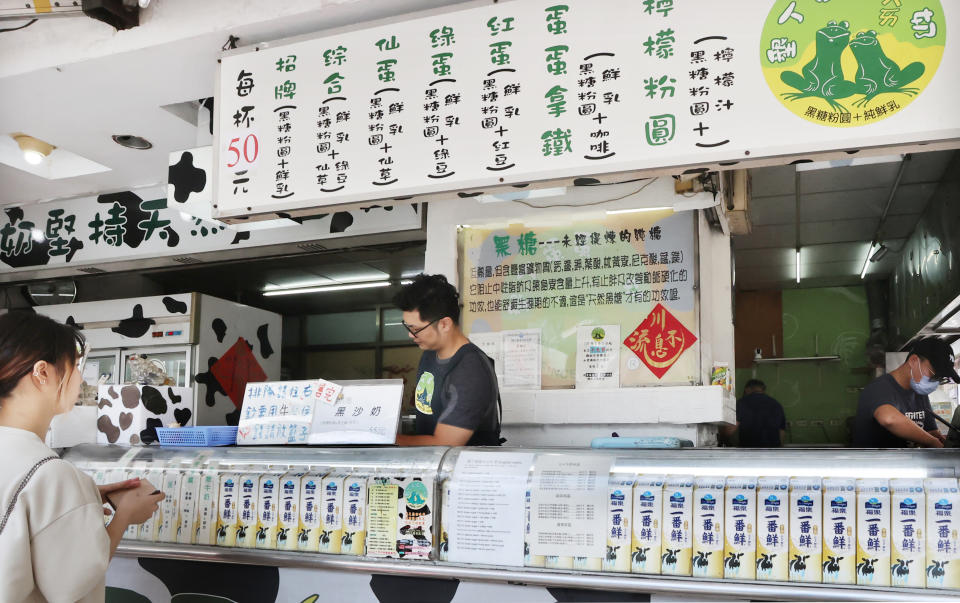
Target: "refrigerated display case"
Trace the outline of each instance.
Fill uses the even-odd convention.
[[[957,491],[960,455],[950,450],[746,450],[728,449],[620,450],[477,448],[303,448],[143,449],[132,455],[123,448],[84,446],[70,450],[66,458],[102,480],[142,474],[159,480],[164,472],[197,477],[216,475],[221,486],[230,478],[239,498],[267,485],[263,476],[317,475],[320,482],[319,511],[340,515],[298,521],[295,530],[282,519],[250,515],[237,526],[222,518],[212,533],[207,513],[205,545],[176,535],[169,525],[153,539],[141,532],[121,544],[119,556],[139,558],[144,568],[148,559],[180,560],[182,570],[198,577],[192,588],[206,588],[204,562],[218,562],[269,569],[289,595],[291,584],[302,584],[305,594],[316,571],[324,571],[329,583],[356,581],[356,574],[373,576],[372,583],[396,576],[436,581],[461,580],[461,596],[472,583],[492,583],[518,601],[528,597],[530,588],[563,588],[708,597],[777,600],[957,600],[941,570],[950,567],[949,561],[935,561],[937,547],[956,554],[956,520],[937,535],[937,521],[946,521],[946,509],[960,508]],[[782,516],[771,532],[790,539],[789,527],[809,525],[822,538],[832,537],[827,510],[835,500],[822,498],[821,480],[828,478],[854,478],[889,485],[907,513],[926,508],[916,483],[930,491],[928,543],[933,552],[900,553],[907,542],[893,543],[892,567],[857,568],[861,584],[823,583],[822,573],[834,570],[830,558],[806,572],[791,563],[791,580],[779,580],[772,574],[771,549],[764,553],[750,541],[724,542],[724,571],[711,577],[695,577],[693,570],[664,572],[665,557],[640,574],[636,532],[643,524],[640,503],[648,499],[650,484],[659,484],[665,513],[677,505],[674,490],[661,490],[667,482],[700,494],[704,500],[691,500],[690,518],[704,522],[705,510],[724,516],[721,490],[711,484],[711,497],[703,495],[706,482],[726,483],[732,511],[752,508],[740,498],[762,484],[785,501],[817,499],[825,510],[815,518]],[[532,538],[528,517],[538,515],[538,498],[546,489],[542,477],[549,474],[553,488],[562,483],[555,467],[601,465],[608,475],[594,475],[603,508],[603,557],[548,560],[529,548]],[[521,547],[495,551],[487,562],[464,562],[456,539],[507,516],[517,518],[513,539]],[[296,531],[298,544],[312,520],[322,541],[340,535],[340,550],[292,546],[289,537]],[[769,499],[756,501],[755,540],[767,544]],[[693,568],[708,557],[705,551],[679,551],[669,546],[667,533],[661,552],[668,557],[691,556]],[[358,525],[353,504],[360,504],[366,534],[350,534],[351,545],[363,540],[364,546],[345,547],[346,527]],[[618,515],[633,524],[633,541],[609,530]],[[790,561],[804,557],[802,527],[788,546]],[[756,565],[756,572],[733,572],[729,559]],[[727,530],[715,525],[718,534],[736,534],[739,527],[732,515]],[[869,574],[892,576],[891,586],[883,580],[863,584]],[[233,535],[243,532],[246,540],[232,542],[223,528],[233,525]],[[195,528],[202,520],[196,506],[186,513]],[[520,469],[498,475],[496,467],[512,463]],[[348,476],[367,491],[349,493]],[[465,527],[452,525],[459,515],[470,518]],[[336,487],[329,493],[322,479],[334,478]],[[645,484],[644,488],[624,495],[630,484]],[[284,547],[273,535],[286,528]],[[630,563],[618,563],[620,553],[630,552]],[[905,532],[886,529],[884,538]],[[851,492],[849,505],[856,505],[856,492]],[[507,532],[490,537],[509,540]],[[875,546],[866,535],[863,547]],[[741,545],[731,556],[731,544]]]
[[[128,349],[121,352],[123,369],[122,376],[122,383],[137,383],[136,379],[129,361],[131,357],[144,356],[153,362],[163,367],[164,373],[174,382],[170,385],[177,387],[188,387],[191,375],[192,346],[155,346]]]

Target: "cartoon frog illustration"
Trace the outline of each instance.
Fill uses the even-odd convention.
[[[850,41],[849,23],[845,21],[830,21],[827,25],[817,31],[816,42],[816,56],[802,68],[800,74],[790,71],[781,72],[781,80],[787,85],[800,91],[799,93],[786,93],[782,96],[789,101],[807,97],[821,97],[834,109],[847,112],[846,108],[837,101],[859,92],[857,84],[844,79],[841,64],[841,56]]]
[[[920,62],[911,63],[901,70],[897,63],[887,57],[877,39],[877,32],[873,30],[859,32],[849,45],[859,64],[855,78],[856,92],[866,95],[854,103],[855,106],[864,106],[878,94],[889,93],[901,93],[911,96],[916,95],[920,89],[904,87],[922,77],[926,66]]]

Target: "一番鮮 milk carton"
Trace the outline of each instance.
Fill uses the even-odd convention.
[[[280,482],[282,475],[268,472],[260,477],[258,490],[256,538],[255,543],[256,548],[269,549],[276,549],[279,523],[279,506]]]
[[[256,472],[245,472],[240,474],[238,491],[236,529],[236,541],[235,546],[243,548],[255,548],[255,533],[258,520],[257,505],[259,497],[259,488],[260,474]]]
[[[619,572],[630,572],[631,562],[630,550],[632,538],[631,526],[632,516],[634,476],[630,474],[621,474],[615,473],[610,475],[608,484],[607,533],[606,553],[602,565],[602,571]]]
[[[950,478],[929,478],[923,481],[926,498],[926,588],[959,589],[960,585],[960,550],[958,548],[958,531],[960,531],[960,497],[957,480]]]
[[[544,556],[540,555],[532,555],[530,550],[531,528],[532,530],[531,517],[531,501],[532,497],[530,480],[528,480],[524,495],[525,513],[524,542],[524,565],[528,567],[545,567],[546,560]]]
[[[800,582],[822,582],[821,558],[822,554],[822,487],[820,478],[806,477],[790,479],[789,555],[789,580]]]
[[[922,479],[891,479],[890,484],[891,499],[891,585],[896,586],[922,588],[926,585],[925,572],[926,499]]]
[[[344,479],[343,533],[340,553],[349,555],[362,556],[365,550],[366,522],[367,476],[351,475]]]
[[[322,495],[322,487],[324,476],[318,473],[308,473],[302,477],[301,482],[299,511],[300,515],[299,530],[297,537],[297,547],[299,551],[317,552],[319,548],[319,541],[321,529],[321,515],[323,510]]]
[[[788,580],[789,544],[788,532],[789,526],[789,477],[759,477],[758,481],[757,498],[757,523],[758,527],[757,544],[756,576],[758,580],[784,581]]]
[[[236,533],[239,493],[239,474],[226,471],[219,474],[219,489],[216,528],[216,545],[221,546],[232,547],[236,545]]]
[[[297,551],[297,538],[300,526],[299,504],[300,500],[301,480],[304,474],[297,472],[288,472],[281,477],[278,503],[277,550]]]
[[[633,536],[631,556],[631,571],[635,573],[656,574],[661,573],[661,528],[663,516],[663,487],[665,480],[665,475],[640,475],[637,479],[634,488],[633,525]]]
[[[857,515],[856,480],[852,478],[824,478],[823,483],[823,549],[822,562],[823,582],[831,584],[856,584],[856,519]]]
[[[889,586],[891,577],[890,548],[891,518],[889,482],[885,479],[859,479],[857,483],[857,559],[856,571],[857,584],[871,586]]]
[[[687,576],[691,575],[693,513],[693,475],[669,475],[665,481],[663,496],[661,571],[662,574]]]
[[[319,540],[319,552],[339,554],[341,549],[342,527],[343,484],[345,475],[331,473],[324,477],[322,484],[321,523],[321,532]]]
[[[697,477],[694,482],[693,503],[693,532],[692,575],[698,577],[723,578],[724,527],[724,510],[725,479],[721,477]]]
[[[724,577],[728,579],[754,579],[756,575],[757,525],[757,480],[753,477],[728,477],[726,481],[724,530]]]

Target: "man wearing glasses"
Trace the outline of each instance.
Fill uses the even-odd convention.
[[[942,381],[960,383],[960,379],[954,367],[954,357],[950,345],[937,337],[928,337],[913,344],[904,364],[867,385],[860,394],[854,427],[853,446],[860,447],[893,448],[915,445],[926,447],[943,447],[944,438],[938,430],[928,396],[936,390]]]
[[[397,445],[493,446],[500,445],[500,416],[498,384],[492,360],[464,336],[459,326],[460,308],[458,291],[441,275],[420,275],[397,293],[394,304],[403,311],[403,323],[411,338],[423,351],[419,366],[415,396],[416,412],[416,435],[397,435]]]

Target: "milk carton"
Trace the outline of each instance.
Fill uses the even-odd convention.
[[[609,479],[608,490],[608,503],[607,548],[605,557],[602,564],[602,571],[621,572],[630,572],[631,562],[631,551],[632,533],[631,529],[632,517],[634,475],[612,474]]]
[[[633,526],[633,533],[631,559],[631,571],[635,573],[659,574],[661,570],[661,530],[663,515],[663,485],[666,478],[662,475],[639,475],[634,487]]]
[[[344,478],[343,534],[341,542],[341,554],[362,556],[365,550],[367,487],[367,476],[351,475]]]
[[[321,529],[322,497],[322,491],[323,475],[315,473],[308,473],[301,478],[299,512],[300,516],[299,525],[299,531],[297,535],[297,549],[300,551],[317,552],[319,548],[319,541]]]
[[[139,463],[134,463],[125,473],[124,479],[130,479],[137,478],[144,479],[147,469],[146,463],[141,462]],[[136,524],[131,524],[125,531],[123,537],[124,539],[133,540],[139,539],[140,526]]]
[[[243,548],[254,548],[257,522],[257,504],[259,497],[259,490],[260,474],[256,472],[245,472],[240,474],[238,482],[238,488],[236,532],[236,542],[235,546]]]
[[[180,470],[164,470],[162,484],[159,489],[164,493],[165,497],[160,503],[159,507],[160,513],[160,525],[156,541],[172,543],[177,541],[177,533],[179,526],[179,496],[182,474]]]
[[[179,520],[176,532],[176,542],[183,544],[194,544],[196,535],[197,511],[197,500],[199,495],[200,479],[200,473],[195,470],[185,470],[182,475],[180,488],[179,511]]]
[[[960,549],[958,549],[958,538],[960,530],[960,498],[957,479],[937,478],[923,480],[926,497],[926,588],[960,588]]]
[[[725,479],[721,477],[697,477],[694,482],[693,503],[693,537],[692,570],[693,575],[698,577],[719,578],[723,577],[724,529],[724,509]]]
[[[255,544],[256,548],[271,549],[276,549],[278,533],[280,482],[282,475],[274,473],[270,473],[260,476],[258,491],[256,535]]]
[[[216,545],[231,547],[236,546],[236,531],[239,500],[239,473],[224,472],[219,474],[219,489],[216,528]]]
[[[601,571],[603,562],[602,558],[573,556],[572,559],[571,569],[581,571]]]
[[[449,538],[447,524],[451,515],[450,505],[452,493],[451,480],[444,480],[441,485],[442,498],[440,520],[441,524],[440,531],[440,535],[438,548],[439,560],[444,561],[448,561],[449,557]],[[529,522],[529,506],[525,507],[526,515],[525,522]],[[525,560],[528,553],[526,539],[525,540]]]
[[[821,558],[822,552],[822,495],[820,478],[791,478],[790,483],[789,554],[789,580],[801,582],[821,582],[822,578]]]
[[[339,554],[341,550],[341,543],[343,528],[343,503],[344,475],[331,473],[324,477],[322,484],[321,523],[321,531],[319,539],[319,552]]]
[[[429,479],[415,478],[393,478],[390,483],[398,485],[397,553],[399,557],[409,559],[430,559],[433,547],[433,513],[434,501],[433,482]]]
[[[759,477],[758,481],[757,498],[757,523],[758,527],[757,544],[756,579],[761,580],[787,581],[788,577],[789,545],[788,533],[789,519],[789,477]]]
[[[197,517],[195,529],[195,545],[216,545],[216,529],[218,513],[219,493],[220,482],[218,473],[214,470],[207,469],[200,472],[197,505]]]
[[[541,555],[532,555],[530,551],[531,527],[531,500],[532,496],[530,484],[528,480],[524,498],[525,504],[525,512],[524,565],[528,567],[545,567],[545,557]]]
[[[544,557],[544,567],[550,569],[563,569],[572,570],[574,567],[573,563],[575,558],[571,557],[565,557],[550,555]]]
[[[300,525],[299,505],[302,473],[291,472],[282,476],[279,482],[279,487],[277,527],[277,550],[293,551],[297,550],[297,537]]]
[[[828,478],[823,480],[823,557],[822,564],[823,582],[831,584],[854,584],[856,580],[855,570],[856,566],[856,521],[858,504],[856,498],[856,480],[851,478]]]
[[[857,584],[872,586],[889,586],[891,575],[890,550],[891,518],[889,482],[885,479],[857,479],[857,561],[856,572]]]
[[[160,505],[150,518],[139,526],[139,541],[156,542],[158,537],[160,526],[162,522]],[[144,474],[144,478],[157,488],[162,490],[163,478],[163,473],[160,469],[148,468]]]
[[[756,578],[757,494],[756,478],[748,477],[728,477],[726,483],[724,525],[725,532],[724,543],[724,577],[730,579],[752,579]]]
[[[891,493],[891,585],[920,588],[925,586],[925,572],[926,499],[922,479],[891,479],[890,483]]]
[[[662,574],[691,576],[693,511],[693,475],[671,475],[665,480],[663,495],[662,537],[661,570]]]
[[[123,481],[127,478],[127,472],[125,468],[117,466],[108,466],[101,471],[103,472],[98,472],[95,478],[95,482],[99,485],[105,485]],[[113,521],[114,517],[112,514],[104,517],[105,524],[109,525],[109,523]]]

